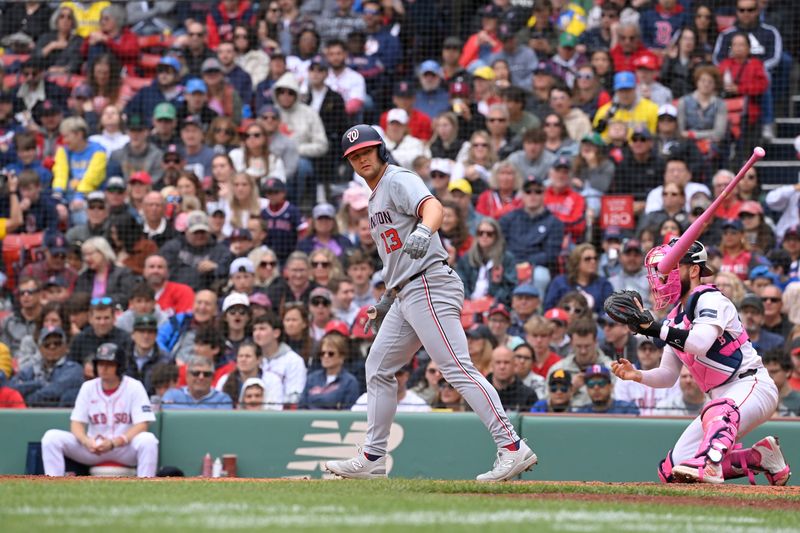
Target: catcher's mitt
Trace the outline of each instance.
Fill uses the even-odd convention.
[[[656,321],[650,311],[643,309],[641,294],[632,290],[619,290],[612,293],[604,302],[604,310],[610,318],[619,323],[627,325],[631,331],[638,333],[643,332],[642,325],[652,324]]]

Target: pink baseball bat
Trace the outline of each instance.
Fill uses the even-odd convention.
[[[733,191],[749,169],[759,160],[765,156],[765,150],[761,147],[755,147],[751,156],[738,173],[724,190],[711,204],[708,209],[697,218],[658,264],[658,269],[661,274],[666,275],[675,267],[694,241],[698,238],[712,218],[720,205]]]

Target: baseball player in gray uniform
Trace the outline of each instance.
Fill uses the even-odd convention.
[[[368,326],[378,330],[366,363],[368,406],[368,427],[364,446],[353,459],[326,462],[326,469],[340,477],[365,479],[386,477],[386,457],[389,432],[397,407],[397,385],[395,375],[423,345],[446,379],[458,390],[487,427],[498,447],[497,458],[491,470],[476,477],[480,481],[503,481],[511,479],[535,465],[538,458],[524,441],[520,439],[506,415],[496,391],[473,365],[468,354],[467,338],[459,320],[464,297],[462,280],[446,263],[447,254],[437,233],[442,220],[443,208],[439,201],[433,197],[418,175],[394,164],[378,132],[368,125],[358,125],[349,129],[342,137],[343,154],[372,190],[368,208],[371,233],[383,261],[387,292],[371,311]]]

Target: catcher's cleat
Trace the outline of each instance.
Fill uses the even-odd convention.
[[[374,461],[368,460],[359,446],[358,448],[357,455],[350,459],[331,461],[327,461],[324,466],[326,470],[342,478],[355,479],[369,479],[386,478],[386,455],[382,456]]]
[[[521,440],[517,451],[511,451],[504,448],[498,449],[497,458],[494,463],[492,470],[477,476],[477,481],[488,482],[497,482],[506,481],[512,479],[525,471],[530,470],[538,461],[536,454],[530,449],[524,440]]]
[[[777,438],[772,436],[767,436],[754,444],[751,448],[760,454],[760,458],[759,465],[752,468],[755,470],[764,472],[766,478],[771,485],[782,486],[786,485],[791,475],[791,471],[789,466],[786,462]]]
[[[721,465],[707,461],[705,457],[688,460],[672,468],[672,475],[676,483],[699,483],[722,484],[724,481]]]

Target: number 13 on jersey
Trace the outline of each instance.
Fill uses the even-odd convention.
[[[390,229],[380,234],[387,254],[402,248],[402,243],[398,233],[395,229]]]

